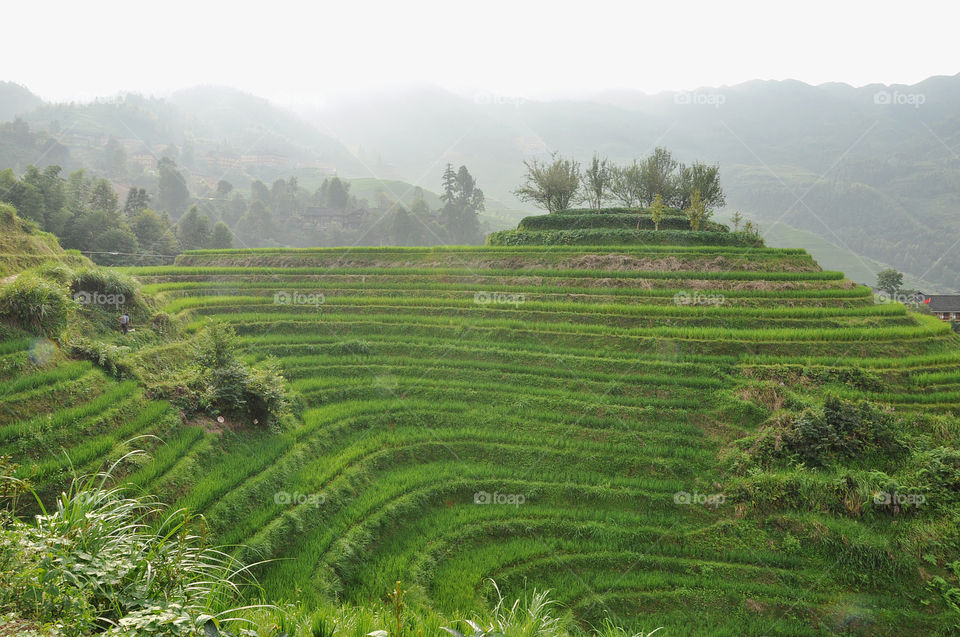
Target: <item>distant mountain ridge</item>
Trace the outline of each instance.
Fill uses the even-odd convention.
[[[179,163],[211,184],[221,177],[239,183],[296,176],[306,183],[333,172],[345,177],[375,177],[435,188],[444,164],[467,165],[490,200],[503,209],[524,207],[511,195],[522,177],[524,160],[557,150],[585,161],[595,150],[621,163],[648,153],[656,145],[668,146],[683,162],[695,159],[720,163],[730,211],[738,209],[765,227],[780,224],[814,234],[872,269],[874,261],[888,264],[947,291],[957,289],[960,274],[960,75],[931,77],[914,85],[872,85],[857,87],[835,82],[814,86],[793,80],[756,80],[732,86],[651,95],[629,91],[603,91],[584,98],[543,101],[484,93],[466,97],[432,86],[418,86],[336,99],[320,108],[291,111],[235,89],[206,86],[185,89],[166,99],[129,96],[83,104],[47,104],[18,84],[0,83],[0,120],[21,116],[33,130],[50,131],[56,153],[41,139],[21,147],[0,133],[0,161],[19,169],[34,156],[75,167],[103,164],[102,144],[111,136],[125,143],[129,161],[149,166],[168,144],[190,149]]]
[[[880,261],[943,286],[955,288],[960,277],[960,254],[954,244],[960,237],[960,75],[932,77],[915,85],[872,85],[857,87],[836,83],[814,86],[797,81],[752,81],[734,86],[650,95],[627,91],[607,91],[580,99],[541,101],[485,95],[464,97],[431,87],[366,96],[363,101],[342,100],[303,115],[349,146],[375,151],[398,179],[413,180],[436,161],[467,164],[488,193],[508,202],[523,173],[523,159],[557,150],[584,161],[596,150],[621,163],[648,153],[657,145],[667,146],[683,161],[697,159],[720,164],[730,210],[739,209],[765,226],[778,222],[815,234],[850,253]]]

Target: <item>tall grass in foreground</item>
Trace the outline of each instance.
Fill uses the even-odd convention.
[[[48,509],[24,483],[10,476],[12,467],[5,466],[0,481],[0,495],[15,496],[25,491],[33,493],[41,512],[31,524],[0,510],[0,609],[48,628],[50,634],[77,637],[94,634],[119,636],[159,635],[183,637],[218,634],[218,627],[236,621],[237,608],[229,608],[246,579],[247,567],[238,565],[230,555],[206,546],[202,535],[193,534],[193,518],[182,510],[170,511],[150,497],[129,498],[121,488],[108,486],[118,461],[105,473],[76,478]]]

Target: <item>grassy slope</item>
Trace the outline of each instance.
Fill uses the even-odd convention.
[[[288,558],[264,569],[264,585],[274,594],[315,599],[327,595],[374,604],[397,578],[412,586],[420,603],[450,614],[465,613],[490,599],[489,576],[511,597],[527,586],[546,586],[584,622],[596,623],[606,615],[637,628],[669,627],[674,634],[826,634],[846,628],[865,634],[890,633],[903,624],[933,630],[941,622],[915,601],[922,586],[915,565],[883,557],[917,528],[912,520],[893,520],[871,514],[845,515],[826,505],[803,508],[729,499],[718,507],[677,504],[674,497],[721,494],[733,479],[720,454],[729,441],[753,430],[766,412],[762,400],[743,402],[768,390],[747,380],[745,367],[766,354],[781,364],[817,356],[830,367],[876,366],[890,383],[884,394],[835,385],[843,395],[880,399],[906,411],[917,398],[943,412],[958,408],[957,386],[932,374],[926,388],[898,370],[908,349],[927,371],[947,373],[957,365],[956,342],[937,321],[873,304],[868,292],[822,271],[805,253],[753,248],[522,248],[255,251],[188,253],[178,267],[132,269],[167,308],[197,327],[211,316],[234,323],[252,357],[276,355],[310,407],[300,428],[279,436],[229,435],[221,449],[184,445],[181,460],[137,484],[207,512],[216,538],[249,545],[248,556]],[[325,293],[322,305],[277,305],[273,297],[278,292]],[[477,493],[523,496],[523,504],[477,505]],[[818,494],[836,477],[816,478],[803,488]],[[678,290],[692,303],[673,303]]]
[[[0,210],[0,279],[13,275],[23,270],[49,260],[58,261],[74,265],[84,265],[90,262],[76,252],[66,253],[60,246],[55,235],[37,230],[34,225],[17,217],[9,218]]]
[[[117,383],[87,364],[67,361],[38,339],[7,331],[0,347],[0,454],[11,454],[48,494],[69,470],[62,449],[84,470],[122,454],[129,437],[148,432],[165,439],[148,461],[126,469],[130,482],[173,503],[206,512],[213,539],[249,545],[244,557],[282,558],[260,572],[269,595],[315,601],[332,594],[352,602],[377,604],[397,578],[410,586],[413,605],[458,617],[491,601],[491,576],[511,599],[528,587],[548,588],[582,622],[595,624],[605,617],[647,631],[663,624],[670,634],[901,634],[904,625],[930,634],[947,624],[925,600],[916,551],[902,555],[918,532],[948,542],[937,517],[891,518],[874,514],[854,493],[838,504],[832,485],[844,475],[778,475],[790,485],[789,503],[738,488],[724,455],[730,441],[754,430],[772,402],[810,399],[824,388],[808,385],[786,390],[755,379],[758,366],[789,363],[872,368],[887,381],[884,393],[831,384],[842,395],[882,400],[905,414],[920,411],[955,412],[960,405],[957,342],[938,322],[906,313],[901,306],[874,306],[867,291],[824,271],[805,253],[789,250],[666,246],[615,248],[528,247],[204,252],[185,255],[178,267],[133,269],[157,299],[193,329],[213,317],[235,324],[252,359],[276,355],[309,407],[301,426],[282,434],[183,427],[164,404],[147,401],[134,383]],[[274,304],[276,292],[325,293],[323,304]],[[717,506],[695,504],[698,496],[725,496]],[[940,572],[944,547],[924,570]],[[487,492],[504,503],[477,504]]]

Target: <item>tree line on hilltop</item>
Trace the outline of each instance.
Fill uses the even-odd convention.
[[[441,208],[432,210],[421,187],[414,187],[407,207],[380,190],[373,205],[351,193],[351,183],[334,176],[312,191],[300,186],[297,177],[278,179],[269,186],[258,180],[251,182],[249,194],[240,193],[229,181],[221,180],[207,196],[194,197],[174,159],[164,156],[157,162],[157,189],[155,197],[143,187],[130,187],[123,202],[109,179],[91,176],[81,168],[64,177],[62,169],[55,165],[40,169],[30,164],[20,177],[9,168],[0,172],[0,202],[12,204],[21,217],[56,235],[66,249],[78,249],[103,265],[137,264],[152,265],[167,263],[186,249],[285,246],[478,244],[484,239],[478,216],[484,208],[484,194],[465,165],[456,170],[448,164],[442,175]],[[333,223],[320,226],[303,213],[313,208],[332,215]],[[359,215],[356,223],[347,224],[342,221],[350,212]]]

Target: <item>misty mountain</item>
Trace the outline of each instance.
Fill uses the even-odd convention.
[[[482,93],[468,98],[428,86],[343,99],[303,115],[355,151],[377,158],[379,168],[390,176],[415,183],[446,162],[468,165],[488,194],[520,208],[511,194],[523,174],[523,159],[559,151],[585,161],[595,150],[621,163],[648,153],[657,145],[669,147],[682,161],[719,162],[730,210],[737,209],[767,225],[782,223],[814,234],[848,252],[879,261],[952,289],[960,272],[960,254],[953,242],[960,238],[960,75],[930,78],[916,85],[872,85],[858,88],[838,83],[813,86],[797,81],[752,81],[734,86],[652,95],[627,91],[609,91],[574,100],[537,101]]]
[[[85,103],[46,103],[27,100],[13,92],[8,104],[5,92],[0,95],[0,112],[14,113],[34,131],[44,131],[70,151],[65,169],[84,168],[100,169],[113,178],[136,182],[136,171],[128,169],[138,165],[150,172],[161,155],[169,155],[193,176],[214,180],[225,178],[241,185],[256,179],[271,180],[303,170],[324,174],[343,172],[354,175],[370,174],[340,142],[322,133],[296,115],[265,100],[233,89],[218,87],[197,87],[177,92],[168,99],[131,94]],[[114,152],[114,146],[122,147],[129,174],[118,175],[105,153]],[[42,166],[51,163],[48,157],[39,155],[27,162]],[[1,156],[4,166],[24,167],[21,161],[14,162]]]
[[[0,81],[0,121],[6,121],[14,119],[18,115],[30,111],[42,105],[43,100],[34,94],[25,87],[15,83],[11,82]]]

